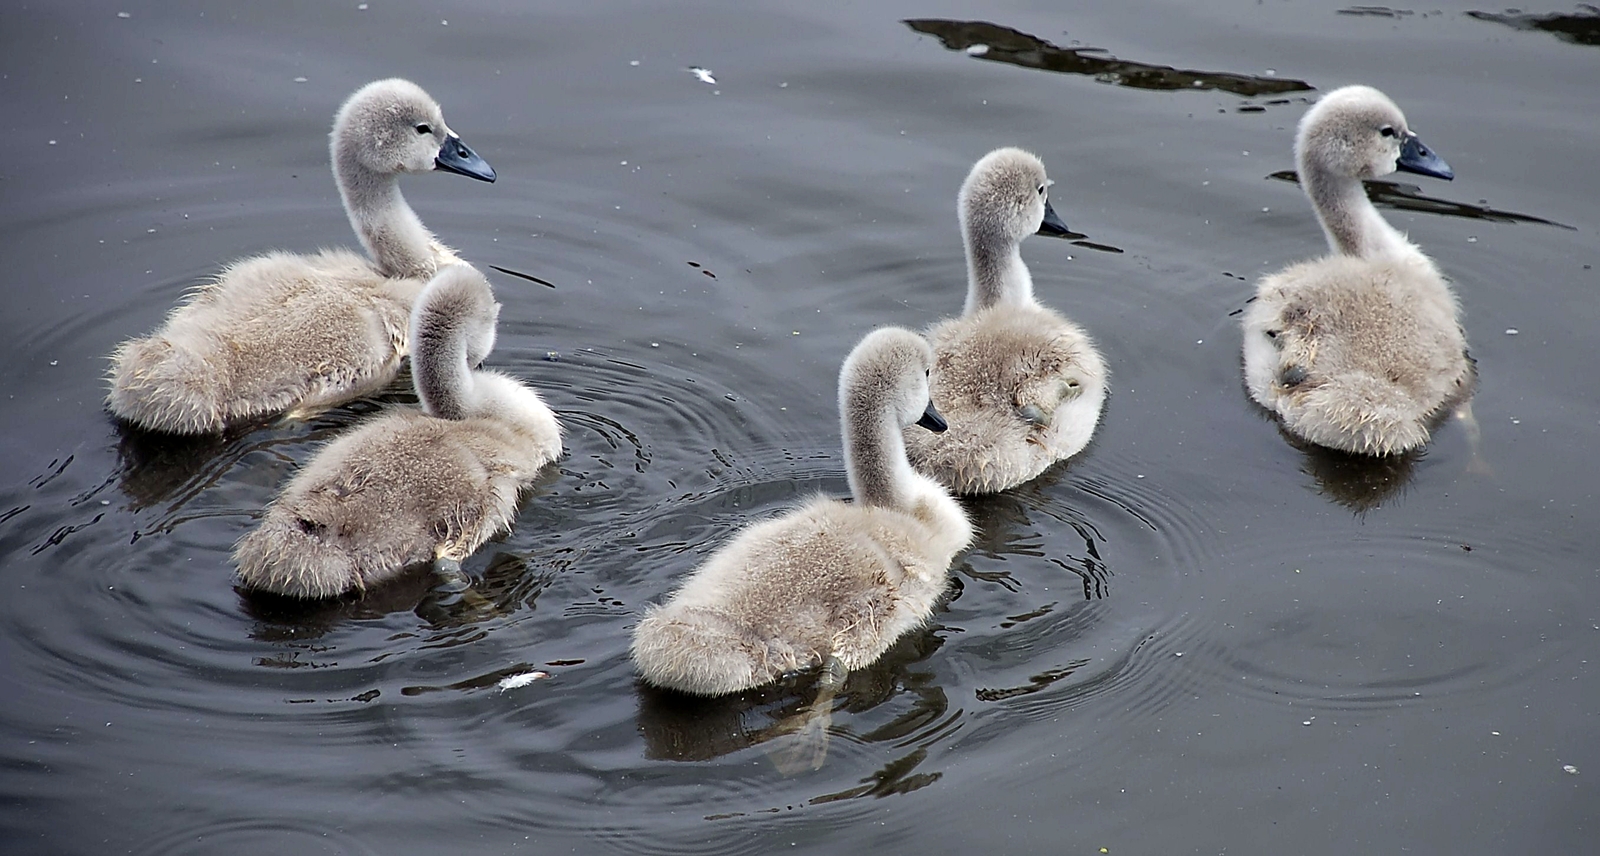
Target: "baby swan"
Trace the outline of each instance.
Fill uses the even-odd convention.
[[[1033,479],[1050,466],[1083,450],[1094,432],[1106,393],[1107,366],[1090,338],[1080,327],[1034,300],[1030,274],[1020,255],[1020,241],[1033,233],[1069,233],[1048,202],[1049,180],[1040,158],[1017,148],[1000,148],[979,159],[967,177],[959,194],[959,212],[968,265],[968,291],[963,315],[937,323],[926,333],[937,355],[931,382],[933,400],[952,427],[939,435],[905,433],[912,464],[962,495],[1000,492]]]
[[[492,350],[499,307],[481,273],[466,264],[443,267],[418,297],[411,322],[413,376],[423,410],[404,408],[377,417],[330,442],[294,477],[267,510],[261,524],[237,543],[233,555],[244,586],[304,598],[329,597],[374,585],[397,575],[405,566],[434,559],[458,563],[513,520],[520,488],[560,453],[560,427],[551,411],[534,392],[507,375],[473,368]]]
[[[1331,251],[1327,257],[1297,264],[1264,278],[1243,317],[1243,358],[1247,386],[1252,399],[1280,416],[1286,430],[1310,443],[1352,453],[1381,456],[1414,450],[1427,443],[1434,418],[1469,391],[1473,372],[1459,320],[1457,300],[1431,259],[1383,219],[1365,195],[1361,180],[1403,170],[1445,179],[1454,178],[1449,165],[1422,145],[1397,106],[1378,89],[1351,85],[1328,94],[1303,116],[1295,143],[1300,180],[1323,226]]]
[[[632,655],[646,683],[698,695],[722,695],[770,683],[787,672],[827,664],[827,676],[842,681],[842,672],[872,663],[901,635],[925,622],[946,587],[951,560],[970,542],[973,530],[963,510],[936,482],[913,471],[906,460],[900,430],[914,423],[938,432],[946,427],[929,398],[927,374],[934,360],[929,346],[914,333],[890,326],[867,335],[845,360],[840,377],[839,397],[846,468],[854,504],[819,496],[783,517],[751,525],[694,572],[665,604],[650,609],[633,633]]]
[[[493,182],[496,173],[445,124],[439,105],[413,82],[391,78],[368,84],[353,94],[337,112],[331,137],[332,168],[349,218],[372,260],[342,248],[306,255],[276,252],[236,262],[178,306],[156,333],[124,342],[111,356],[109,407],[118,418],[144,429],[176,434],[217,433],[233,423],[292,410],[310,411],[360,397],[392,382],[407,351],[406,328],[412,303],[422,286],[441,266],[460,260],[435,240],[406,203],[398,187],[399,174],[442,170]]]

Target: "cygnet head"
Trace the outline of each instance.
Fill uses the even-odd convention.
[[[421,292],[413,309],[410,330],[414,379],[417,393],[427,413],[444,418],[465,419],[464,409],[470,406],[470,369],[480,365],[494,347],[497,321],[500,308],[487,281],[479,271],[467,264],[452,264],[441,269]]]
[[[892,414],[894,435],[907,426],[916,425],[941,433],[948,425],[932,404],[928,377],[935,360],[932,349],[922,337],[904,328],[884,327],[869,334],[853,349],[842,365],[840,385],[840,406],[847,436],[852,433],[852,419],[872,419],[885,412]]]
[[[445,122],[439,105],[420,87],[406,80],[396,78],[373,82],[356,91],[343,105],[336,116],[331,137],[335,164],[359,167],[370,173],[385,175],[443,170],[491,182],[495,181],[497,175],[491,166],[463,143]]]
[[[1450,180],[1454,173],[1447,163],[1422,144],[1417,135],[1408,128],[1405,117],[1397,105],[1379,90],[1365,86],[1355,85],[1341,88],[1326,95],[1304,115],[1300,123],[1295,145],[1301,177],[1318,173],[1358,180],[1379,177],[1401,170]]]
[[[1035,233],[1065,235],[1072,234],[1050,206],[1047,192],[1053,183],[1047,176],[1044,165],[1038,157],[1021,149],[1009,147],[994,150],[979,160],[968,174],[959,194],[959,213],[967,238],[999,239],[1014,244]]]

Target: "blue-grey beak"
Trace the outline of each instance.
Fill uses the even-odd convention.
[[[492,183],[497,177],[495,170],[482,158],[465,145],[458,136],[452,135],[445,140],[436,159],[436,169],[452,172]]]
[[[1449,180],[1454,178],[1453,170],[1445,161],[1424,145],[1416,134],[1408,133],[1401,150],[1397,165],[1398,170]]]
[[[923,414],[915,424],[921,427],[936,433],[941,433],[947,430],[948,426],[945,420],[937,410],[931,399]]]
[[[1065,237],[1076,236],[1056,213],[1050,203],[1046,199],[1043,220],[1037,234]]]

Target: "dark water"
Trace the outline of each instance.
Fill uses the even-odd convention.
[[[0,86],[9,146],[0,168],[0,257],[6,260],[0,384],[0,832],[6,853],[592,853],[1581,853],[1600,831],[1600,528],[1595,509],[1600,412],[1593,331],[1599,326],[1600,16],[1593,7],[1394,9],[1286,2],[617,4],[338,2],[292,12],[273,3],[11,3],[0,15]],[[297,464],[374,404],[198,443],[123,438],[100,409],[106,353],[152,327],[188,287],[241,254],[353,244],[324,161],[331,112],[361,82],[398,73],[427,86],[460,133],[501,172],[496,186],[426,175],[404,185],[423,219],[468,259],[548,279],[557,291],[494,273],[504,312],[495,364],[537,384],[567,425],[569,454],[529,500],[513,533],[466,564],[481,599],[456,601],[414,576],[361,601],[310,607],[240,595],[225,553]],[[780,770],[788,719],[815,696],[810,678],[729,700],[692,703],[636,687],[625,646],[637,614],[743,523],[812,492],[844,490],[833,403],[838,361],[860,335],[884,322],[920,326],[961,308],[963,274],[953,195],[972,160],[1002,143],[1039,151],[1057,181],[1053,205],[1085,238],[1025,244],[1040,295],[1097,334],[1114,372],[1099,438],[1078,461],[1034,485],[971,505],[982,532],[943,611],[835,698],[827,763],[814,773]],[[1452,421],[1418,458],[1376,467],[1295,449],[1248,403],[1239,381],[1236,317],[1258,274],[1321,251],[1310,209],[1285,175],[1294,123],[1317,93],[1354,81],[1383,87],[1460,176],[1452,183],[1374,185],[1373,196],[1456,280],[1480,377],[1476,430]],[[532,668],[551,677],[511,690],[497,682]]]

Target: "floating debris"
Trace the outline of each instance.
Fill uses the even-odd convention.
[[[714,85],[717,83],[711,70],[706,68],[695,66],[691,66],[686,69],[686,71],[696,76],[697,79],[707,84]]]
[[[1576,766],[1568,764],[1562,767],[1563,771],[1571,775],[1576,775],[1580,773]]]
[[[550,678],[550,673],[540,670],[531,671],[502,678],[497,684],[498,689],[503,691],[525,687],[539,680]]]

